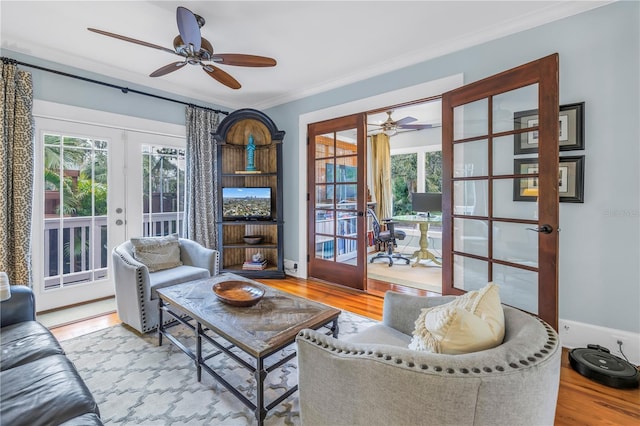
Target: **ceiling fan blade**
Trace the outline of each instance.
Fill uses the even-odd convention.
[[[203,64],[202,69],[210,76],[219,82],[230,88],[235,89],[239,89],[241,86],[239,82],[234,78],[230,75],[224,71],[218,68],[208,64]]]
[[[201,45],[201,38],[200,29],[196,17],[190,10],[183,7],[178,7],[176,13],[178,29],[182,40],[187,44],[192,44],[195,52],[199,52]]]
[[[277,64],[276,60],[272,58],[261,56],[241,54],[213,54],[211,60],[219,64],[250,67],[271,67]]]
[[[156,49],[164,51],[172,54],[176,54],[175,50],[170,49],[157,45],[143,41],[124,36],[117,34],[101,30],[93,28],[87,28],[89,31],[104,35],[125,41]]]
[[[175,71],[183,67],[188,62],[184,61],[179,61],[181,62],[177,62],[166,65],[158,69],[150,74],[150,77],[157,77],[162,76]]]
[[[394,124],[397,126],[412,122],[417,121],[417,119],[413,117],[407,116],[395,122]]]
[[[427,124],[410,124],[408,125],[403,125],[399,126],[400,128],[405,129],[419,130],[424,129],[431,128],[440,127],[439,125]]]

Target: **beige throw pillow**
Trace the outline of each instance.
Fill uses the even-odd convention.
[[[490,283],[482,289],[465,293],[449,303],[430,308],[423,309],[415,324],[412,341],[409,345],[409,349],[446,354],[457,354],[468,353],[488,349],[501,344],[504,337],[504,315],[499,296],[499,286]]]
[[[133,254],[134,258],[148,267],[149,273],[182,265],[180,257],[180,251],[178,234],[172,234],[167,236],[161,237],[131,238],[133,246]]]

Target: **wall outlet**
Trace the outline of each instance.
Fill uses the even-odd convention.
[[[587,347],[588,344],[596,344],[604,347],[610,350],[610,353],[624,359],[624,355],[634,365],[640,364],[640,334],[623,330],[601,327],[568,320],[559,319],[559,333],[562,346],[566,347],[570,349],[578,347]],[[623,356],[618,345],[618,341],[622,341],[622,348]]]

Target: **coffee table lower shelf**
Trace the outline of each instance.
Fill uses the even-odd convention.
[[[299,388],[297,384],[288,389],[272,401],[265,405],[264,384],[267,375],[280,367],[297,355],[294,349],[270,365],[265,365],[265,360],[275,353],[295,343],[295,337],[271,348],[258,356],[250,353],[235,345],[194,318],[172,311],[170,303],[166,303],[161,297],[159,301],[159,313],[158,344],[162,346],[163,336],[194,361],[198,383],[202,378],[202,369],[227,389],[245,405],[254,412],[259,426],[262,426],[268,412],[290,396]],[[207,364],[206,362],[220,355],[225,355],[244,367],[252,374],[256,381],[256,399],[255,403]],[[195,352],[184,344],[177,338],[170,334],[169,329],[180,324],[184,325],[194,332],[196,340]],[[318,329],[325,327],[329,329],[326,335],[338,336],[338,315],[314,328]],[[231,351],[235,348],[239,349],[255,361],[254,365]],[[212,352],[203,357],[203,340],[215,348]],[[163,318],[165,314],[169,315],[173,320],[167,323]],[[214,338],[207,333],[215,334],[216,339]],[[228,344],[223,344],[215,339],[221,340]]]

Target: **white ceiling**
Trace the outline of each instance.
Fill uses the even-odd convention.
[[[444,54],[604,5],[610,1],[279,1],[18,1],[0,0],[1,48],[7,49],[165,91],[231,108],[251,107],[263,109],[407,66]],[[216,53],[242,53],[273,57],[279,62],[275,68],[251,68],[220,66],[243,84],[240,90],[232,90],[210,78],[198,67],[187,67],[162,77],[152,78],[147,75],[159,67],[179,59],[175,55],[86,31],[89,26],[169,48],[177,33],[176,6],[184,6],[207,20],[201,32],[212,44]]]

